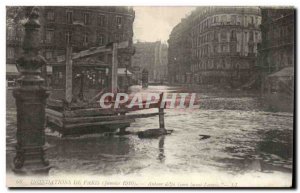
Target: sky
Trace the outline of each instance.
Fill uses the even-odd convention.
[[[133,28],[134,32],[134,41],[153,42],[159,40],[163,42],[167,41],[172,30],[174,26],[176,26],[181,20],[183,18],[191,12],[196,7],[173,6],[164,7],[160,6],[142,6],[140,7],[134,7],[135,13],[135,19]]]

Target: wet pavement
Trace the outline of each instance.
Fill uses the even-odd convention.
[[[55,166],[49,173],[53,175],[68,173],[95,175],[139,175],[144,176],[158,172],[171,174],[186,173],[201,173],[208,174],[212,172],[217,172],[221,174],[246,174],[250,172],[292,175],[293,129],[293,114],[282,112],[266,112],[261,104],[259,98],[246,94],[235,98],[234,93],[228,95],[211,93],[204,93],[198,92],[201,100],[200,109],[195,110],[185,109],[167,109],[165,117],[166,128],[174,130],[173,134],[155,139],[139,139],[137,135],[116,136],[109,136],[98,134],[94,134],[77,137],[60,138],[54,133],[47,131],[47,157],[51,164]],[[14,154],[16,122],[16,113],[13,105],[7,104],[7,170],[10,171],[10,164]],[[138,119],[126,130],[133,131],[142,131],[148,129],[158,128],[158,116],[149,118]],[[131,88],[133,92],[173,92],[182,91],[180,87],[150,86],[146,91],[138,87]],[[157,109],[142,110],[138,113],[157,112]],[[8,96],[8,104],[12,101]]]

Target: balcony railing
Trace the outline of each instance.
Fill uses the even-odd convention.
[[[256,53],[248,53],[248,56],[251,57],[255,57],[256,55]]]
[[[7,40],[12,41],[22,41],[22,38],[18,36],[7,36]]]

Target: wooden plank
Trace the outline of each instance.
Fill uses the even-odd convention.
[[[52,109],[46,108],[45,111],[47,115],[49,115],[62,118],[63,117],[64,117],[63,113],[53,110]]]
[[[112,91],[110,92],[115,93],[116,93],[118,88],[118,73],[117,75],[118,68],[118,60],[117,53],[118,55],[117,50],[117,43],[113,43],[112,58],[112,66],[111,71],[112,69],[111,77],[112,75],[111,80],[112,81],[111,83],[112,89],[111,87]]]
[[[78,53],[73,54],[72,59],[75,59],[91,55],[99,53],[110,52],[111,52],[111,49],[107,48],[105,47],[107,46],[99,46],[101,47],[97,47],[82,51]]]
[[[126,109],[128,111],[132,111],[141,110],[155,108],[159,108],[160,103],[159,102],[157,103],[151,103],[149,104],[149,108],[145,108],[146,104],[146,102],[144,102],[143,104],[142,102],[143,108],[138,108],[140,107],[138,106],[142,104],[138,104],[135,105],[131,108],[125,108],[127,107],[123,108]]]
[[[59,100],[52,99],[48,99],[47,101],[47,105],[57,107],[63,107],[63,101]]]
[[[67,111],[64,112],[65,117],[80,117],[89,116],[106,115],[113,115],[119,113],[114,110],[115,109],[110,109],[94,108],[91,108],[87,109],[79,109],[75,110]]]
[[[48,114],[49,115],[46,115],[47,122],[54,124],[62,128],[64,127],[64,123],[63,118],[59,117],[52,116]]]
[[[87,56],[99,53],[111,52],[112,50],[110,48],[106,48],[106,46],[99,46],[101,47],[96,47],[88,49],[89,50],[84,50],[78,53],[73,53],[71,56],[73,60],[76,59]],[[65,61],[66,59],[65,55],[60,55],[62,56],[57,56],[57,62],[59,62],[60,63]]]
[[[104,121],[121,120],[132,119],[141,118],[145,118],[159,115],[162,113],[150,113],[146,114],[138,114],[124,115],[106,116],[88,117],[83,117],[69,118],[65,118],[65,122],[68,123],[72,123],[89,122],[97,122]]]
[[[65,126],[64,126],[66,129],[75,128],[91,126],[111,125],[122,124],[130,123],[134,122],[134,119],[127,119],[129,120],[124,120],[108,121],[95,122],[89,123],[83,123],[69,124],[65,124]]]
[[[107,115],[112,115],[120,113],[125,113],[133,111],[148,109],[153,108],[157,108],[159,107],[159,103],[153,103],[149,105],[149,108],[145,108],[144,109],[145,105],[143,105],[143,108],[139,108],[137,105],[130,108],[123,107],[125,108],[111,109],[93,108],[78,109],[74,110],[66,111],[64,113],[65,117],[81,117],[88,116]],[[112,105],[113,107],[113,102]]]

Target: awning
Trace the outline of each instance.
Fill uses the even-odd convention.
[[[6,64],[6,74],[9,75],[15,75],[15,76],[19,75],[19,73],[17,69],[16,64]]]
[[[12,75],[17,76],[20,74],[18,70],[17,69],[16,64],[6,64],[6,74],[12,76]],[[52,66],[48,66],[47,64],[47,74],[52,74]]]
[[[126,76],[126,68],[118,68],[118,75],[121,76]],[[132,76],[132,74],[127,68],[127,76]]]

